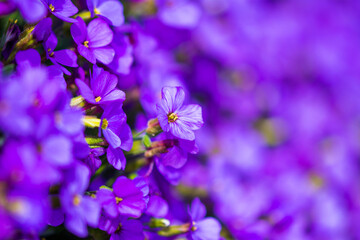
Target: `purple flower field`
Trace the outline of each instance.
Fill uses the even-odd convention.
[[[351,0],[1,0],[0,8],[0,240],[239,240],[360,240],[360,1]]]

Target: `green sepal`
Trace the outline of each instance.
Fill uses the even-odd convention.
[[[162,229],[157,232],[160,236],[168,237],[177,235],[187,233],[190,229],[189,230],[190,225],[188,222],[187,224],[179,225],[174,225],[167,227],[166,227]]]
[[[98,188],[100,189],[107,189],[112,191],[112,188],[111,188],[107,186],[103,185]]]
[[[150,148],[151,146],[151,142],[152,144],[150,137],[148,135],[144,135],[143,139],[142,140],[143,143],[146,148]]]
[[[151,218],[150,222],[149,223],[149,227],[154,228],[162,228],[169,227],[170,225],[170,221],[168,219],[162,218]]]

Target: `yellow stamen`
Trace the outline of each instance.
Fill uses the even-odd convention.
[[[178,118],[178,115],[175,113],[170,113],[172,114],[168,114],[168,122],[170,123],[171,121],[171,123],[175,122]]]
[[[96,8],[95,7],[94,12],[96,15],[100,15],[101,14],[99,10]]]
[[[8,208],[9,211],[15,214],[20,214],[25,211],[25,206],[23,202],[23,201],[20,200],[16,200],[10,204]]]
[[[73,199],[73,203],[76,207],[77,206],[80,204],[81,200],[81,196],[77,194],[77,196],[76,194]]]
[[[117,204],[122,201],[123,201],[123,199],[118,197],[116,197],[116,204]]]
[[[89,41],[84,41],[83,45],[88,48],[89,46]]]
[[[52,51],[51,48],[48,48],[47,50],[50,57],[53,57],[54,56],[54,52],[50,52]]]
[[[196,231],[197,229],[196,225],[195,227],[195,222],[193,220],[192,225],[194,226],[191,227],[191,231]]]
[[[51,3],[49,6],[51,12],[54,12],[55,8]]]
[[[41,103],[39,98],[35,97],[34,101],[33,99],[33,104],[35,107],[39,107]]]
[[[118,226],[118,227],[115,232],[115,233],[119,233],[120,232],[122,228],[122,224],[120,223]]]
[[[108,125],[108,123],[107,119],[103,119],[101,127],[103,130],[107,129]]]
[[[101,101],[102,98],[99,96],[95,98],[96,103],[97,102]]]

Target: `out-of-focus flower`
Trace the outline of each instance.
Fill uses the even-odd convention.
[[[42,19],[46,14],[46,9],[44,5],[42,4],[41,0],[9,0],[18,7],[23,17],[28,21],[32,23],[36,22]]]
[[[191,29],[197,26],[199,22],[201,15],[201,10],[199,6],[193,1],[187,0],[156,0],[159,10],[159,17],[164,23],[169,25],[173,27],[182,28],[187,28]]]
[[[94,199],[89,196],[84,196],[84,192],[88,186],[90,175],[89,169],[84,165],[79,163],[74,165],[74,167],[70,170],[66,176],[66,185],[61,189],[60,196],[61,203],[63,210],[65,214],[65,225],[67,229],[75,234],[80,237],[86,237],[88,233],[87,228],[87,224],[93,227],[97,227],[100,215],[100,205]]]

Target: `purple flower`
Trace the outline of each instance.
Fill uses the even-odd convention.
[[[46,53],[46,57],[55,65],[61,69],[61,71],[68,75],[72,75],[69,71],[61,65],[72,67],[78,67],[76,54],[72,51],[68,49],[54,51],[58,43],[56,36],[52,31],[51,26],[52,28],[52,22],[51,18],[45,18],[36,25],[34,29],[33,34],[38,42],[43,42],[43,46]]]
[[[104,154],[105,152],[104,148],[100,148],[98,147],[96,148],[92,148],[89,155],[86,159],[85,162],[89,168],[91,172],[91,174],[94,174],[98,168],[99,168],[101,164],[101,159],[98,157]]]
[[[198,24],[200,20],[201,14],[201,10],[197,4],[192,1],[188,0],[179,0],[175,1],[171,0],[157,0],[157,4],[159,9],[158,16],[164,23],[173,27],[180,28],[186,28],[190,29],[195,28]]]
[[[101,204],[106,214],[110,217],[114,218],[118,216],[119,214],[130,217],[140,217],[146,206],[148,200],[149,188],[145,180],[141,177],[135,178],[133,181],[121,175],[115,182],[113,186],[113,190],[106,188],[101,188],[98,192],[96,196],[98,200]]]
[[[125,36],[123,32],[118,31],[114,31],[114,37],[112,42],[111,45],[115,51],[115,56],[113,60],[110,64],[107,65],[112,71],[118,74],[122,74],[126,75],[130,73],[131,67],[133,63],[134,59],[133,54],[133,47],[128,36]]]
[[[90,175],[89,169],[84,165],[78,163],[73,165],[73,167],[66,176],[67,184],[61,189],[60,194],[60,198],[62,207],[65,214],[65,225],[68,230],[80,237],[87,237],[87,224],[93,227],[97,227],[98,222],[100,215],[100,207],[96,200],[88,196],[82,195],[88,186]]]
[[[182,167],[183,167],[186,162],[188,157],[188,153],[193,154],[197,154],[198,152],[198,148],[194,141],[190,141],[181,139],[177,139],[173,137],[168,135],[165,140],[164,140],[157,142],[161,145],[163,144],[167,147],[167,152],[163,153],[159,156],[159,158],[164,166],[169,166],[178,169]]]
[[[114,57],[115,52],[109,45],[113,38],[113,33],[106,22],[101,19],[95,19],[91,21],[87,27],[84,21],[81,17],[77,17],[77,22],[71,26],[71,33],[74,40],[78,46],[77,48],[80,54],[90,62],[95,64],[97,60],[105,64],[110,64]]]
[[[16,6],[11,2],[0,2],[0,16],[6,15],[16,10]]]
[[[1,54],[4,59],[8,59],[16,44],[19,39],[20,35],[21,32],[19,26],[15,23],[17,22],[9,22],[9,25],[5,33],[4,32]],[[1,2],[0,4],[0,12],[1,10]],[[7,7],[9,6],[4,6]]]
[[[73,19],[69,17],[75,15],[78,11],[78,10],[75,5],[70,1],[72,0],[41,0],[42,3],[47,7],[51,14],[63,20],[63,21],[75,23],[76,21],[77,20]]]
[[[164,87],[162,90],[162,99],[160,103],[161,104],[157,104],[157,115],[160,125],[165,132],[171,132],[175,136],[179,138],[191,141],[195,139],[195,135],[193,131],[200,129],[203,124],[202,113],[201,107],[195,104],[187,105],[183,105],[183,103],[185,96],[184,90],[180,87]]]
[[[22,70],[26,68],[31,69],[29,68],[35,67],[39,67],[41,64],[41,58],[39,53],[34,49],[27,49],[29,50],[20,51],[16,54],[15,59],[16,64],[17,62],[18,68],[22,68]]]
[[[93,71],[90,77],[90,84],[91,88],[83,81],[79,79],[76,79],[76,83],[79,88],[81,94],[89,103],[96,104],[105,104],[116,101],[123,102],[125,99],[125,93],[117,88],[118,80],[116,76],[94,65],[93,67]]]
[[[123,7],[120,1],[114,0],[87,0],[87,4],[89,9],[91,13],[91,17],[94,17],[94,15],[103,17],[104,19],[108,21],[114,26],[119,26],[123,24],[124,22]]]
[[[124,170],[126,166],[126,159],[124,154],[121,148],[114,148],[111,146],[109,146],[107,150],[107,158],[108,162],[116,169],[119,170]],[[129,151],[131,149],[130,147]]]
[[[107,232],[107,233],[111,235],[109,240],[124,240],[128,239],[137,240],[142,240],[144,239],[143,228],[141,221],[130,219],[125,218],[127,217],[109,218],[104,216],[100,218],[99,225],[99,229],[100,229]]]
[[[65,49],[56,51],[54,51],[57,45],[57,40],[56,35],[52,33],[49,37],[44,43],[44,46],[47,58],[54,64],[60,67],[65,74],[70,75],[72,74],[65,68],[60,65],[60,64],[71,67],[78,67],[77,61],[77,57],[75,53],[69,49]]]
[[[102,116],[101,123],[101,127],[100,127],[105,138],[109,143],[111,147],[115,148],[121,148],[127,151],[131,150],[132,144],[132,138],[131,131],[130,127],[126,123],[127,118],[125,114],[122,109],[122,105],[113,104],[106,107]]]
[[[150,215],[157,218],[161,218],[165,217],[168,213],[169,209],[168,203],[161,197],[156,195],[152,195],[149,200],[148,205],[146,210],[146,214]]]
[[[49,37],[52,32],[52,19],[50,18],[44,18],[35,26],[33,31],[32,33],[38,42],[46,41]]]
[[[19,227],[25,232],[38,232],[43,229],[46,225],[46,220],[48,213],[49,205],[46,201],[46,191],[42,191],[40,192],[31,185],[25,185],[20,188],[14,188],[9,192],[7,196],[2,196],[6,198],[6,204],[9,212],[11,216]]]
[[[202,239],[211,240],[216,240],[220,239],[220,235],[221,227],[220,223],[215,219],[211,217],[205,218],[206,213],[206,209],[199,199],[200,198],[195,198],[192,203],[189,212],[191,223],[190,227],[189,238],[193,240],[204,240]]]
[[[46,15],[46,10],[44,6],[40,1],[41,0],[10,0],[10,2],[14,3],[19,9],[23,17],[28,21],[32,23],[39,21],[42,18]]]

